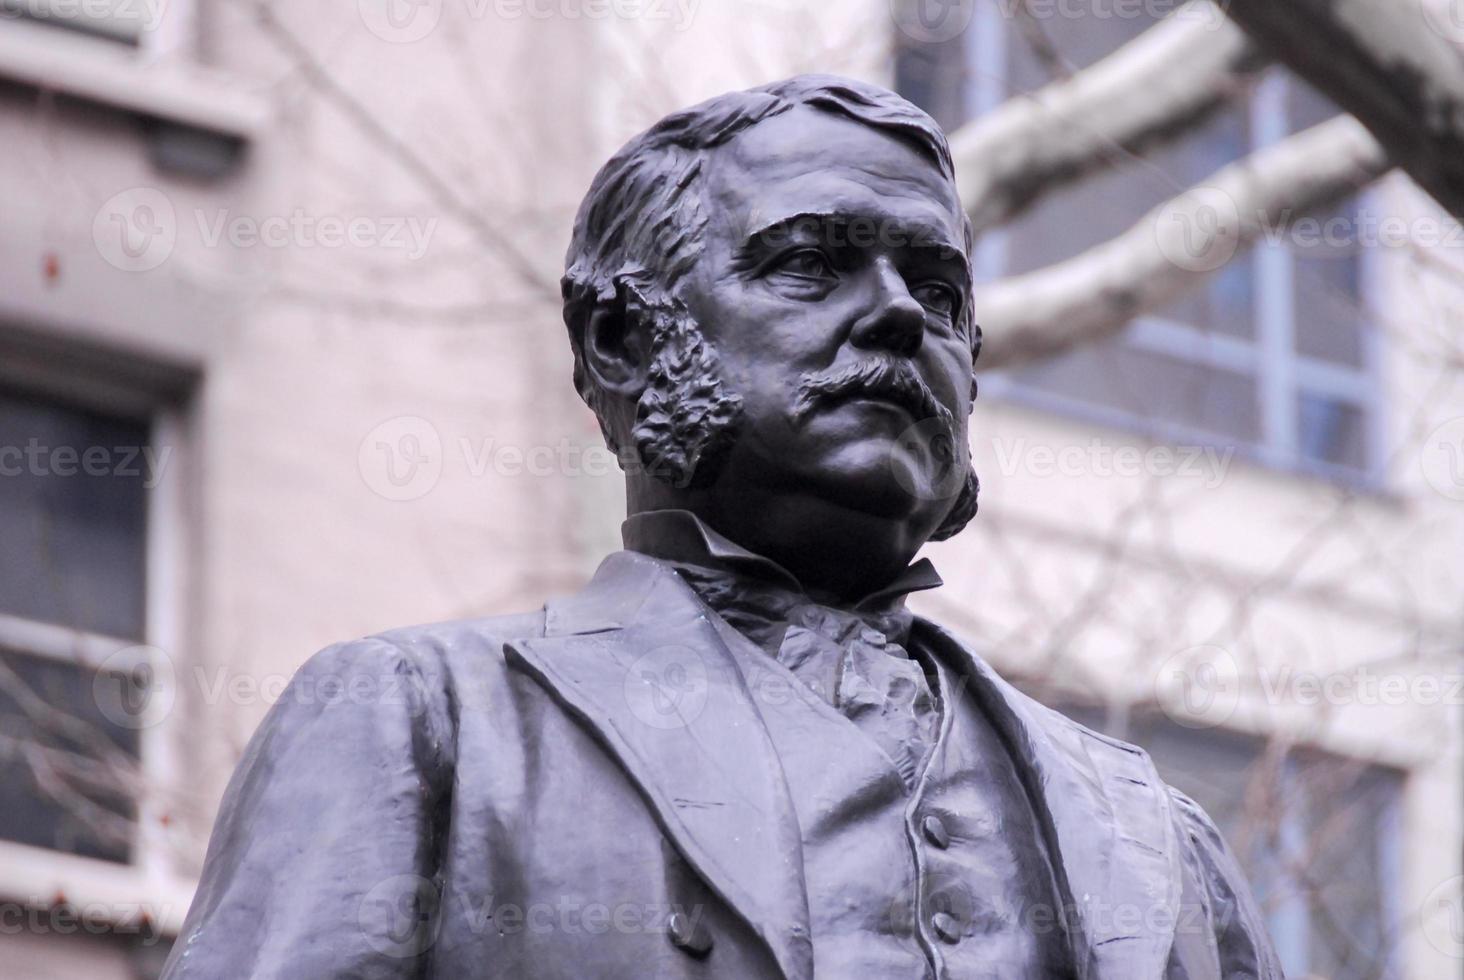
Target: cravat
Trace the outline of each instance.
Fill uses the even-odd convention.
[[[843,609],[820,604],[799,592],[718,569],[678,562],[672,565],[707,604],[737,630],[775,658],[874,741],[888,757],[909,790],[913,789],[922,762],[937,736],[940,714],[924,669],[909,656],[904,646],[913,616],[900,605],[880,610]]]

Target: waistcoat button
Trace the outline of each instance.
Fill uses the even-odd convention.
[[[925,816],[922,822],[923,833],[928,842],[939,849],[946,849],[950,844],[949,834],[940,818],[933,814]]]
[[[962,933],[961,924],[957,918],[948,912],[937,912],[932,919],[932,927],[941,940],[949,944],[959,943]]]
[[[672,945],[698,958],[705,956],[710,952],[713,942],[710,931],[699,921],[695,921],[684,912],[673,912],[668,921],[668,936]]]

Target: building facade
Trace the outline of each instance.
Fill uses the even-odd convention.
[[[0,812],[0,956],[23,977],[153,977],[186,910],[217,800],[246,739],[299,664],[325,644],[408,623],[522,610],[577,587],[617,541],[624,496],[614,463],[573,389],[556,285],[573,210],[597,166],[631,134],[669,110],[724,90],[816,69],[895,84],[953,128],[1053,80],[1014,7],[994,0],[948,6],[963,19],[932,31],[886,0],[825,4],[795,0],[367,0],[331,7],[220,0],[0,0],[0,165],[6,178],[0,250]],[[1464,754],[1461,750],[1461,592],[1464,588],[1464,282],[1455,225],[1396,174],[1352,201],[1237,258],[1178,306],[1140,319],[1115,340],[984,377],[972,429],[983,507],[968,532],[929,551],[948,584],[915,604],[976,642],[1004,675],[1094,726],[1146,745],[1172,780],[1211,809],[1254,874],[1289,971],[1301,977],[1458,977],[1464,952]],[[1323,99],[1277,69],[1189,140],[1058,193],[979,244],[983,279],[1030,271],[1102,242],[1211,171],[1332,112]],[[1077,70],[1114,49],[1163,11],[1096,4],[1034,6],[1046,39]]]

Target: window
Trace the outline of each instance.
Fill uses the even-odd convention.
[[[149,421],[100,414],[59,401],[0,389],[0,560],[0,839],[126,865],[137,860],[141,773],[152,664],[146,652],[149,496],[168,457],[153,450]]]
[[[1198,801],[1219,827],[1250,879],[1288,976],[1323,976],[1335,980],[1386,980],[1397,977],[1403,918],[1398,901],[1400,857],[1397,852],[1402,777],[1397,771],[1309,749],[1273,756],[1260,740],[1222,731],[1185,729],[1161,716],[1137,716],[1122,724],[1111,724],[1101,711],[1079,707],[1064,711],[1078,721],[1146,748],[1166,782]]]
[[[1077,348],[988,381],[984,388],[995,395],[1176,441],[1234,446],[1267,463],[1351,482],[1367,482],[1379,464],[1376,380],[1364,299],[1367,269],[1360,246],[1361,204],[1356,199],[1276,241],[1263,241],[1213,274],[1205,285],[1168,308],[1138,319],[1116,338]],[[1141,159],[1116,158],[1111,168],[1052,193],[1007,227],[987,233],[977,247],[978,274],[985,279],[1029,272],[1071,257],[1128,229],[1151,209],[1255,150],[1331,117],[1341,111],[1301,81],[1278,73],[1267,76],[1250,96],[1213,117],[1205,125]],[[1003,15],[1004,5],[983,1],[965,33],[934,45],[903,39],[897,49],[896,78],[901,90],[949,128],[1052,79],[1051,68],[1031,42],[1034,29],[1075,70],[1115,51],[1155,22],[1139,8],[1104,7],[1108,15],[1045,17],[1036,25]]]

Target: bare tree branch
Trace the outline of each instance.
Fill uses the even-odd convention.
[[[347,86],[336,79],[303,41],[281,21],[268,0],[232,0],[237,4],[252,11],[261,30],[294,60],[303,77],[323,99],[335,105],[359,130],[365,138],[376,145],[417,181],[440,207],[464,223],[524,285],[548,299],[558,300],[559,289],[554,277],[520,248],[513,238],[490,221],[481,208],[470,202],[419,153],[382,123],[378,114],[352,94]]]
[[[1053,188],[1163,144],[1200,125],[1231,99],[1266,63],[1242,32],[1225,22],[1205,21],[1197,4],[1189,4],[1115,53],[1067,79],[1057,81],[1029,96],[1019,96],[956,131],[951,137],[960,193],[978,232],[1009,220]]]
[[[1437,19],[1430,18],[1422,2],[1385,0],[1229,0],[1220,5],[1260,46],[1358,118],[1386,148],[1396,163],[1455,217],[1464,217],[1464,59],[1448,40],[1451,26],[1440,2]]]
[[[1264,233],[1276,233],[1308,213],[1341,201],[1387,171],[1390,165],[1384,150],[1354,118],[1336,117],[1217,171],[1208,181],[1155,208],[1124,233],[1073,258],[1025,275],[1009,277],[978,290],[972,302],[992,341],[983,353],[982,366],[1005,368],[1115,334],[1135,316],[1162,307],[1201,283],[1240,249],[1253,243]]]

